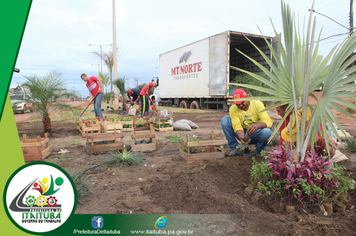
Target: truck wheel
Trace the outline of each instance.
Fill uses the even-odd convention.
[[[189,107],[189,102],[186,100],[182,100],[180,103],[179,108],[181,108],[188,109]]]
[[[190,109],[200,109],[199,102],[195,100],[190,104]]]

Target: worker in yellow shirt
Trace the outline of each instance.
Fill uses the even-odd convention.
[[[234,101],[229,110],[229,116],[222,117],[221,125],[231,150],[229,156],[243,155],[244,151],[237,147],[241,144],[255,144],[256,150],[252,151],[249,156],[260,156],[260,152],[266,149],[267,142],[272,133],[271,128],[273,122],[266,112],[259,112],[265,109],[265,107],[261,101]],[[233,99],[249,97],[243,89],[237,89],[233,95]]]

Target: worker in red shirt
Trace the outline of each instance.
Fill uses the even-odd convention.
[[[142,89],[140,93],[141,111],[142,116],[144,116],[148,114],[149,108],[149,99],[152,104],[152,100],[149,96],[149,91],[150,93],[153,87],[157,87],[157,84],[153,79],[152,82],[146,84]]]
[[[85,83],[86,81],[86,85],[89,90],[91,99],[89,104],[93,102],[94,106],[95,115],[98,120],[103,120],[103,117],[101,109],[101,103],[103,98],[102,83],[102,79],[94,76],[92,76],[89,78],[84,72],[81,76],[81,78]]]

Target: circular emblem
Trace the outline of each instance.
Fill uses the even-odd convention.
[[[14,172],[9,179],[6,184],[3,197],[4,201],[4,207],[9,218],[17,227],[26,232],[31,233],[40,234],[51,231],[61,226],[70,216],[74,212],[76,205],[76,193],[75,186],[70,176],[61,168],[53,164],[44,162],[28,163],[21,167]]]

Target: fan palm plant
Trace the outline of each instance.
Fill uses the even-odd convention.
[[[122,97],[123,101],[123,110],[125,110],[126,104],[126,98],[125,81],[126,81],[125,76],[123,78],[119,78],[113,82],[115,83],[115,84],[118,88]]]
[[[306,111],[308,107],[313,111],[307,126],[306,112],[302,113],[301,121],[295,115],[297,130],[297,134],[296,143],[296,155],[299,161],[303,161],[309,141],[313,147],[317,139],[317,130],[327,143],[332,145],[327,136],[329,126],[340,140],[333,123],[341,130],[343,130],[332,109],[354,118],[356,117],[340,107],[341,105],[347,108],[355,110],[356,105],[340,98],[345,97],[354,97],[355,93],[347,92],[356,88],[355,84],[343,85],[355,80],[356,75],[352,73],[356,71],[356,67],[347,67],[356,60],[356,56],[349,57],[356,49],[356,34],[354,33],[347,38],[341,45],[337,45],[324,57],[318,54],[320,38],[320,33],[317,38],[315,35],[316,21],[313,16],[314,0],[311,9],[306,34],[301,32],[297,26],[289,5],[281,1],[281,8],[283,25],[284,41],[284,46],[281,39],[274,29],[277,38],[281,53],[281,59],[266,38],[265,40],[272,53],[277,65],[255,45],[250,41],[265,59],[271,69],[271,71],[242,52],[237,50],[263,71],[269,77],[266,78],[243,69],[234,67],[232,68],[245,73],[260,81],[268,87],[264,87],[246,84],[238,84],[238,86],[258,90],[268,95],[266,96],[254,97],[237,100],[251,100],[274,101],[278,103],[266,109],[271,109],[283,105],[288,104],[286,114],[282,119],[279,125],[274,132],[277,132],[279,128],[286,118],[291,113],[296,114],[299,109]],[[324,83],[323,89],[321,93],[321,97],[318,99],[311,93],[316,89]],[[309,95],[317,100],[316,106],[312,107],[308,102]],[[330,145],[326,145],[327,150]]]
[[[62,73],[59,71],[53,71],[42,77],[36,75],[28,76],[24,77],[28,80],[22,85],[29,88],[31,92],[31,102],[33,103],[33,107],[34,111],[39,113],[41,115],[45,133],[51,133],[51,122],[50,115],[54,110],[72,109],[69,105],[53,103],[52,97],[55,96],[57,91],[63,90],[66,83],[61,77]]]

